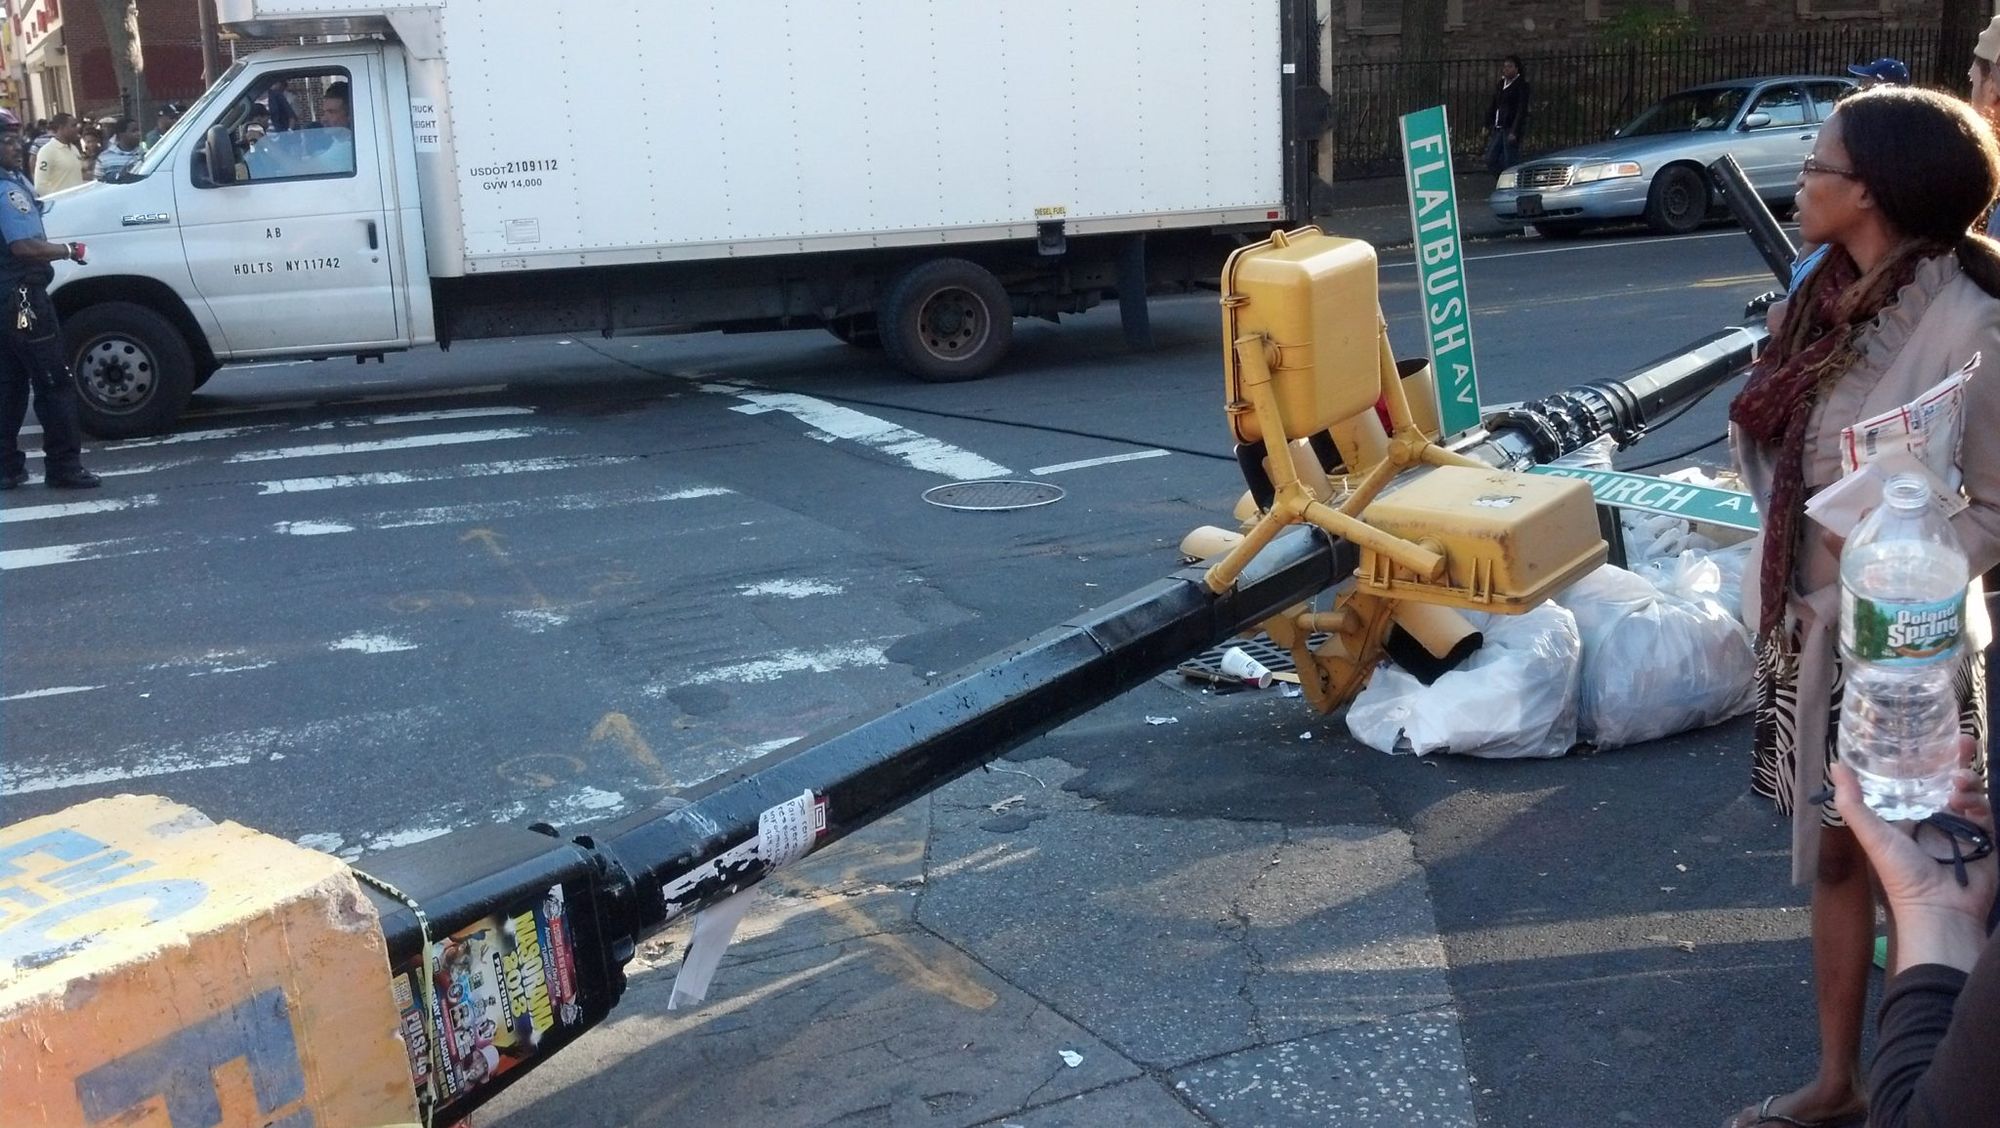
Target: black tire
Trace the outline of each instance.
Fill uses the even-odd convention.
[[[947,258],[930,261],[911,269],[893,284],[878,313],[882,345],[890,362],[905,372],[929,382],[954,382],[975,379],[988,373],[1006,352],[1011,342],[1013,314],[1010,297],[995,275],[971,261]]]
[[[1673,165],[1663,170],[1654,178],[1649,193],[1645,216],[1646,222],[1657,232],[1664,234],[1687,234],[1697,229],[1706,219],[1710,210],[1709,190],[1701,175],[1695,169],[1682,165]]]
[[[83,431],[102,439],[127,438],[168,432],[185,406],[196,380],[196,365],[189,345],[169,319],[149,307],[128,302],[108,302],[82,308],[66,320],[64,327]]]
[[[859,314],[834,319],[826,323],[827,331],[841,341],[857,348],[872,349],[882,348],[882,344],[876,316],[872,314]]]
[[[1554,240],[1565,240],[1579,238],[1586,231],[1586,224],[1580,221],[1570,220],[1544,220],[1533,224],[1536,233],[1544,238]]]

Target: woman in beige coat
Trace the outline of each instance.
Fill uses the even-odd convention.
[[[2000,561],[2000,292],[2000,245],[1975,234],[2000,191],[2000,156],[1990,127],[1961,103],[1933,92],[1883,87],[1848,98],[1822,129],[1797,181],[1801,239],[1831,245],[1827,258],[1797,287],[1763,359],[1730,409],[1732,446],[1764,516],[1764,534],[1745,585],[1746,619],[1758,633],[1760,702],[1755,725],[1753,787],[1791,818],[1795,881],[1812,881],[1812,934],[1821,1054],[1817,1075],[1805,1087],[1746,1107],[1727,1123],[1733,1128],[1859,1124],[1865,1116],[1861,1037],[1876,917],[1867,861],[1830,803],[1814,802],[1832,758],[1843,672],[1836,652],[1839,539],[1803,515],[1805,499],[1839,479],[1841,429],[1909,403],[1979,353],[1986,368],[1968,379],[1959,463],[1969,506],[1952,519],[1976,577]],[[1989,634],[1976,590],[1968,603],[1969,658],[1961,668],[1961,727],[1984,745],[1984,679],[1976,656]]]

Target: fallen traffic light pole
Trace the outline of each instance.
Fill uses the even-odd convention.
[[[1271,328],[1324,311],[1310,283],[1287,295],[1282,279],[1234,306],[1230,409],[1242,447],[1283,432],[1285,457],[1245,453],[1253,493],[1271,489],[1242,548],[1212,566],[1183,569],[986,659],[914,701],[744,765],[695,788],[679,802],[565,836],[554,827],[482,826],[370,857],[356,871],[374,911],[363,911],[339,862],[151,798],[106,799],[0,831],[0,1053],[11,1098],[53,1122],[96,1122],[158,1099],[174,1124],[217,1123],[229,1101],[248,1102],[267,1123],[308,1112],[322,1123],[453,1122],[613,1012],[638,942],[684,916],[697,916],[684,976],[711,969],[744,902],[729,902],[771,874],[1218,644],[1260,626],[1291,639],[1311,702],[1325,712],[1344,703],[1380,655],[1391,619],[1424,637],[1411,606],[1519,608],[1604,558],[1602,544],[1515,588],[1505,578],[1536,563],[1507,543],[1552,539],[1501,528],[1495,560],[1483,525],[1519,502],[1573,533],[1580,505],[1594,537],[1595,511],[1581,482],[1517,473],[1607,434],[1623,441],[1744,370],[1765,338],[1761,328],[1727,329],[1620,379],[1586,383],[1494,416],[1485,428],[1441,446],[1414,421],[1402,387],[1414,373],[1390,359],[1375,309],[1364,362],[1307,347]],[[1301,275],[1375,272],[1372,248],[1303,231],[1239,253],[1246,265],[1289,257]],[[90,931],[78,923],[130,909],[140,927]],[[231,1094],[219,1064],[248,1061],[247,1092]],[[1364,419],[1362,429],[1324,426],[1327,414]],[[1378,390],[1394,426],[1374,422]]]

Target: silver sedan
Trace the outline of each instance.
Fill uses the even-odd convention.
[[[1761,196],[1777,208],[1790,207],[1800,164],[1811,151],[1818,129],[1839,99],[1856,86],[1852,79],[1829,76],[1794,75],[1713,83],[1674,93],[1649,107],[1605,142],[1571,148],[1502,171],[1488,202],[1497,218],[1531,224],[1546,237],[1570,237],[1590,224],[1642,218],[1657,232],[1684,233],[1695,229],[1714,211],[1718,202],[1708,185],[1705,166],[1725,154],[1734,155]]]

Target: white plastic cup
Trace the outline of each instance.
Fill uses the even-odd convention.
[[[1275,679],[1271,671],[1242,649],[1238,647],[1231,647],[1223,653],[1220,665],[1223,674],[1261,689],[1270,687]]]

